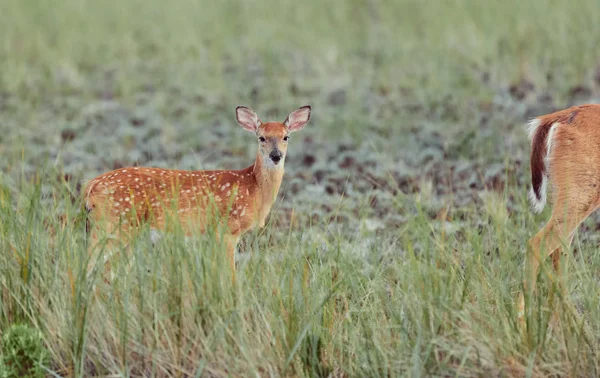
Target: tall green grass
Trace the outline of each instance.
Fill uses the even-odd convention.
[[[411,211],[411,219],[391,238],[364,231],[352,238],[333,231],[327,224],[315,224],[307,228],[279,231],[268,228],[247,238],[238,267],[236,287],[232,285],[224,252],[209,238],[186,240],[176,233],[168,234],[153,247],[147,233],[137,240],[130,255],[122,253],[112,259],[117,278],[106,286],[98,274],[87,275],[85,228],[78,202],[72,205],[69,193],[55,189],[49,199],[39,195],[45,185],[60,187],[43,173],[36,183],[24,183],[19,196],[3,191],[0,199],[1,275],[0,330],[15,322],[29,323],[41,331],[53,362],[48,368],[61,376],[255,376],[411,376],[434,375],[487,376],[526,375],[593,376],[598,374],[598,338],[600,323],[594,315],[600,308],[597,275],[600,262],[594,258],[573,260],[568,286],[573,295],[566,300],[556,299],[555,291],[542,273],[538,299],[533,304],[529,334],[518,328],[515,300],[521,276],[522,244],[534,222],[526,211],[509,218],[501,198],[490,193],[485,213],[469,218],[469,209],[452,211],[467,218],[458,229],[451,230],[441,221],[432,220],[426,207],[416,198],[398,197],[398,211]],[[569,303],[576,303],[586,323],[568,313]],[[581,256],[595,257],[591,246],[580,249]],[[556,323],[549,321],[552,307],[561,315]]]

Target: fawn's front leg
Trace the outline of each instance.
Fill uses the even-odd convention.
[[[223,241],[225,245],[227,258],[231,272],[232,276],[232,282],[235,287],[236,282],[236,278],[235,255],[235,251],[238,241],[239,243],[240,236],[236,234],[228,234],[224,236]]]

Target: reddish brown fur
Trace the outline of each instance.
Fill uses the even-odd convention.
[[[155,168],[125,168],[109,172],[89,182],[85,192],[87,200],[86,207],[93,212],[89,215],[97,222],[100,217],[120,223],[128,231],[147,221],[151,221],[153,225],[161,229],[165,227],[166,216],[170,206],[175,206],[179,214],[178,218],[184,220],[189,217],[191,222],[198,214],[189,213],[194,209],[205,208],[213,202],[218,213],[230,217],[229,223],[232,234],[236,234],[249,228],[250,221],[253,217],[252,209],[248,209],[254,201],[258,187],[253,165],[243,170],[235,171],[186,171]]]
[[[529,294],[533,293],[539,265],[547,256],[552,256],[555,270],[560,270],[559,261],[561,246],[569,247],[578,226],[594,211],[600,207],[600,105],[588,103],[588,105],[576,106],[550,114],[538,117],[539,124],[532,137],[531,163],[532,183],[538,200],[541,196],[540,189],[543,174],[548,176],[554,205],[550,221],[529,241],[525,265],[525,287]],[[550,128],[557,124],[552,134],[551,151],[546,151]],[[521,316],[524,312],[524,297],[522,293],[520,301]]]
[[[538,200],[542,198],[541,188],[543,176],[546,172],[545,164],[544,160],[547,153],[547,139],[551,126],[556,123],[565,124],[572,124],[580,111],[590,107],[590,105],[581,105],[583,106],[574,107],[567,109],[543,116],[536,118],[541,122],[537,128],[535,133],[532,138],[531,145],[531,154],[530,159],[532,186],[535,194]]]
[[[144,223],[149,223],[151,228],[158,231],[167,231],[170,219],[178,221],[187,236],[205,232],[208,225],[219,219],[219,224],[227,226],[219,236],[225,243],[230,264],[234,269],[234,249],[241,235],[255,226],[262,227],[275,200],[283,177],[288,134],[302,128],[310,119],[310,106],[305,106],[291,113],[293,124],[274,122],[262,123],[251,109],[238,106],[238,123],[247,130],[255,132],[259,138],[259,150],[254,164],[241,170],[186,171],[147,167],[134,167],[118,169],[104,174],[87,182],[83,190],[85,205],[89,213],[92,246],[96,245],[102,233],[114,234],[120,242],[126,245]],[[269,151],[280,153],[281,160],[274,164],[270,159]]]

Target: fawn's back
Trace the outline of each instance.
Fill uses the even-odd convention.
[[[252,167],[243,170],[235,171],[218,170],[214,171],[190,171],[135,167],[115,170],[95,178],[86,185],[85,192],[86,207],[93,221],[115,226],[120,225],[121,232],[136,229],[143,223],[148,222],[151,228],[164,229],[169,216],[180,221],[184,228],[191,227],[198,231],[204,231],[208,217],[219,215],[227,218],[230,233],[239,233],[251,227],[261,207],[257,197],[258,186]]]

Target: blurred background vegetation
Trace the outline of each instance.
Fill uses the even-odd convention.
[[[211,376],[288,375],[384,376],[407,375],[522,375],[593,376],[599,374],[597,354],[600,329],[598,281],[600,258],[594,246],[598,217],[587,219],[577,240],[571,293],[594,336],[584,344],[582,326],[565,322],[549,331],[546,296],[540,302],[535,334],[522,335],[514,322],[513,295],[520,288],[522,256],[527,239],[543,225],[549,210],[534,218],[525,200],[529,182],[528,145],[524,125],[528,118],[575,104],[598,101],[600,90],[600,1],[569,2],[557,0],[428,0],[264,1],[260,0],[178,1],[7,0],[0,2],[0,160],[2,255],[0,259],[0,331],[17,320],[25,320],[43,333],[55,370],[85,377],[96,374],[171,375],[209,372]],[[267,231],[248,236],[240,249],[253,257],[241,269],[241,290],[171,287],[181,273],[201,282],[219,279],[184,259],[189,248],[174,240],[158,249],[167,254],[160,288],[149,289],[156,275],[136,286],[124,283],[107,290],[114,302],[94,301],[89,284],[74,285],[83,244],[78,228],[66,227],[59,219],[79,220],[79,204],[76,199],[81,182],[107,170],[135,164],[187,169],[219,168],[238,169],[251,165],[255,152],[254,139],[235,124],[234,108],[242,104],[254,108],[263,120],[282,120],[292,109],[305,104],[313,105],[313,121],[291,140],[284,182]],[[160,338],[154,320],[162,318],[170,330],[185,330],[188,339]],[[171,300],[188,296],[204,304],[202,321],[196,319],[199,307],[183,301],[173,308]],[[123,298],[155,298],[133,311]],[[153,356],[156,365],[149,367],[140,355]],[[184,354],[174,346],[189,345]],[[153,328],[155,339],[143,333]]]
[[[400,1],[354,0],[329,3],[289,1],[222,1],[217,4],[188,0],[169,4],[132,0],[127,2],[70,0],[47,2],[29,0],[1,2],[0,97],[3,170],[14,168],[16,160],[25,164],[25,171],[33,173],[42,161],[59,161],[78,178],[131,162],[196,166],[202,162],[224,165],[216,150],[254,156],[246,135],[234,129],[233,108],[240,103],[253,107],[265,118],[285,116],[291,108],[310,102],[315,108],[315,120],[307,134],[329,142],[368,145],[378,163],[393,169],[397,161],[440,143],[444,157],[472,162],[501,163],[506,156],[523,158],[523,121],[532,116],[594,98],[600,79],[597,48],[600,31],[596,19],[600,6],[596,1],[582,1],[575,7],[565,1]],[[202,143],[223,132],[224,140]],[[421,169],[427,156],[412,164]],[[92,118],[112,118],[90,125]],[[428,152],[438,157],[438,145]],[[298,142],[295,151],[306,150]]]

